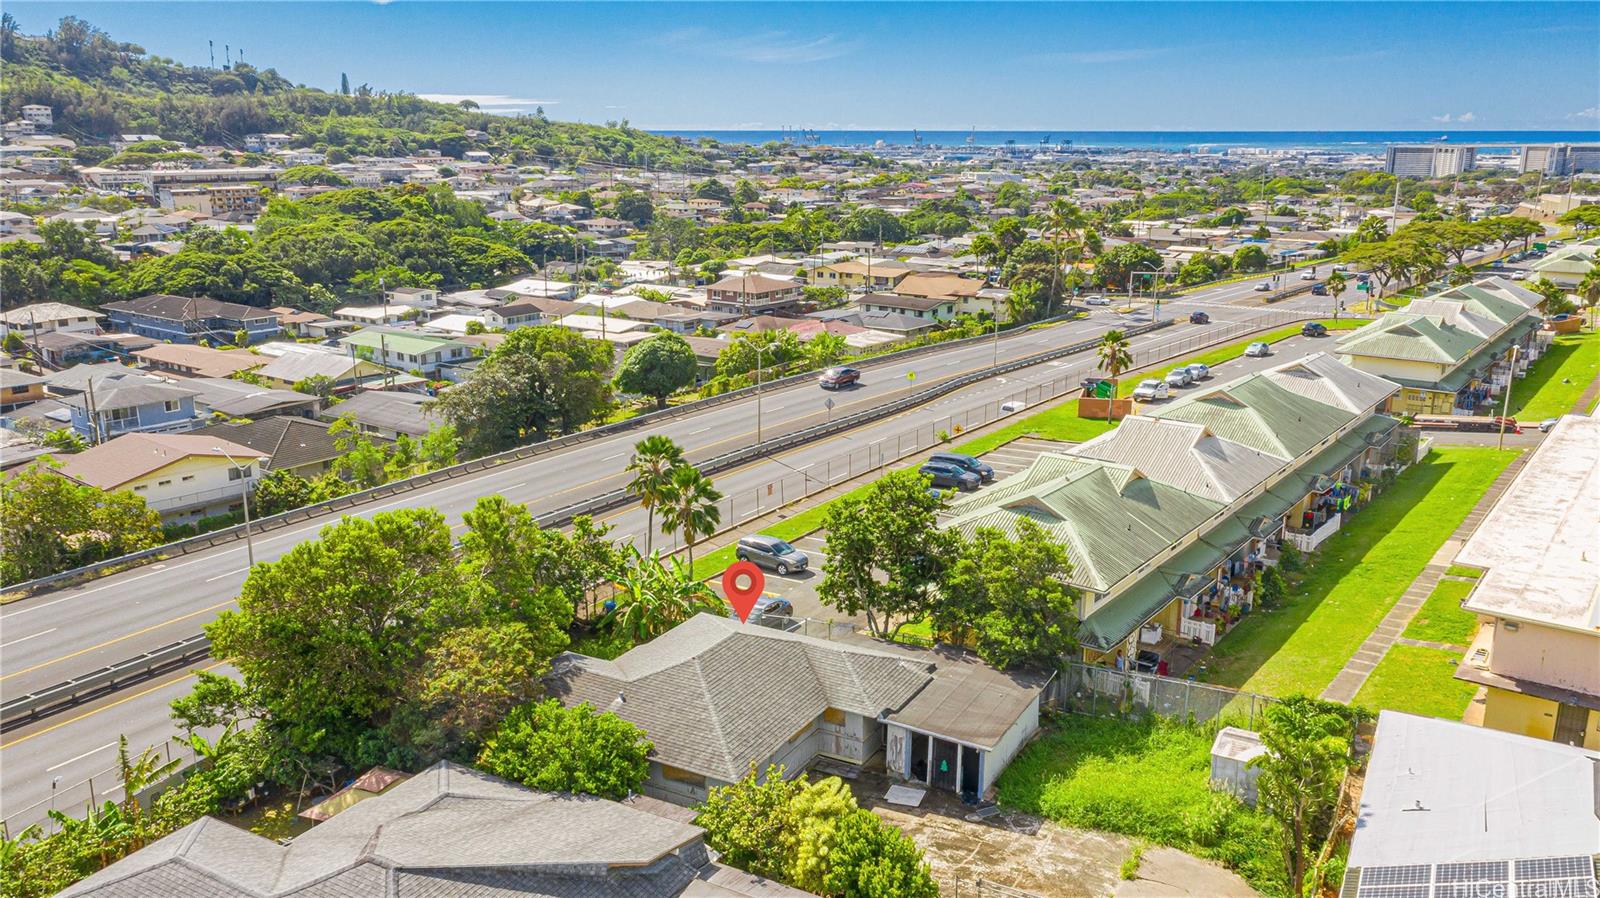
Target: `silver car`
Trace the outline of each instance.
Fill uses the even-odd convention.
[[[1165,378],[1166,384],[1170,387],[1182,387],[1187,386],[1192,383],[1194,379],[1186,367],[1180,367],[1174,369],[1167,374]]]
[[[742,561],[749,561],[763,567],[771,569],[780,575],[806,570],[809,564],[808,556],[783,540],[779,538],[757,534],[740,538],[736,551],[736,557]]]

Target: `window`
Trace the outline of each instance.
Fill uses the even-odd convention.
[[[230,467],[229,472],[229,481],[244,479],[250,477],[252,474],[251,466],[247,465],[242,468],[238,467]]]
[[[136,485],[132,488],[134,492],[143,492],[147,490],[147,485],[139,484],[141,485]]]
[[[182,406],[179,400],[168,400],[163,402],[163,410],[170,413],[178,412]]]
[[[183,475],[181,479],[183,483],[184,482],[188,482],[194,480],[195,475]]]
[[[661,764],[662,775],[666,780],[686,783],[699,787],[705,787],[705,777],[701,775],[665,764]]]
[[[108,418],[111,422],[116,422],[131,421],[137,418],[136,408],[125,408],[111,409],[106,413]]]
[[[173,482],[169,479],[158,481],[157,486],[161,487],[168,486]]]

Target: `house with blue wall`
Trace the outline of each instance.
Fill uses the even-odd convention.
[[[262,342],[278,335],[282,329],[277,314],[269,310],[202,297],[195,298],[156,294],[107,304],[101,308],[113,328],[172,343],[194,344],[203,340],[211,344],[232,344],[238,330],[245,330],[250,344]]]
[[[78,434],[92,442],[103,442],[126,432],[167,433],[190,431],[205,422],[196,412],[195,391],[169,384],[129,378],[119,378],[107,381],[92,390],[61,400],[71,408],[72,427]]]

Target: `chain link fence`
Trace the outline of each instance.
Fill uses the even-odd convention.
[[[1277,700],[1265,696],[1187,680],[1120,670],[1074,661],[1065,663],[1046,700],[1060,710],[1085,715],[1140,720],[1158,716],[1213,731],[1229,724],[1255,730],[1265,708]]]

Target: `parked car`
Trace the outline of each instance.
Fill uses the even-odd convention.
[[[1302,326],[1301,335],[1309,337],[1318,337],[1325,336],[1328,332],[1328,328],[1324,325],[1318,322],[1307,322]]]
[[[793,571],[803,571],[809,566],[809,557],[782,539],[758,534],[740,538],[736,550],[736,557],[742,561],[749,561],[763,567],[770,568],[780,575],[786,575]]]
[[[977,474],[982,482],[989,482],[993,480],[995,475],[994,469],[974,456],[960,453],[942,452],[931,455],[929,461],[953,465],[971,473]]]
[[[862,373],[857,369],[846,367],[832,367],[823,371],[819,376],[819,385],[825,389],[836,389],[859,382]]]
[[[1522,281],[1528,279],[1529,273],[1525,270],[1517,270],[1511,276],[1514,281]]]
[[[1194,311],[1189,317],[1189,323],[1199,325],[1209,324],[1211,320],[1209,314],[1203,311]]]
[[[1085,305],[1092,306],[1110,306],[1110,300],[1102,294],[1094,294],[1086,297],[1084,300]]]
[[[1022,400],[1010,400],[1001,404],[999,408],[1001,413],[1013,413],[1022,411],[1026,407],[1026,403]]]
[[[1185,367],[1190,374],[1193,381],[1199,381],[1205,379],[1210,376],[1210,370],[1208,366],[1202,363],[1191,363]]]
[[[1246,357],[1266,357],[1271,355],[1270,345],[1264,342],[1257,341],[1249,344],[1244,353]]]
[[[1370,281],[1370,274],[1366,272],[1361,272],[1356,274],[1356,279],[1358,283],[1366,283]]]
[[[1552,239],[1547,242],[1547,246],[1553,248],[1559,248],[1566,245],[1565,241],[1561,239]]]
[[[1311,291],[1312,295],[1323,296],[1329,295],[1328,289],[1326,283],[1317,283],[1312,286]]]
[[[1145,401],[1152,401],[1170,398],[1170,389],[1165,381],[1151,379],[1143,381],[1135,389],[1132,395],[1134,399]]]
[[[1560,418],[1550,418],[1542,420],[1537,424],[1538,428],[1541,433],[1549,433],[1559,422]]]
[[[1258,282],[1253,289],[1256,292],[1269,292],[1272,288],[1271,284],[1266,281]]]
[[[795,614],[792,604],[786,599],[769,594],[759,597],[747,620],[749,624],[786,630],[790,628]],[[734,616],[734,612],[730,610],[730,616]]]
[[[954,465],[930,461],[925,463],[919,468],[919,472],[931,478],[932,484],[938,487],[952,487],[967,491],[976,490],[981,482],[979,476]]]
[[[1194,379],[1185,366],[1171,370],[1165,377],[1165,382],[1167,386],[1175,388],[1187,386],[1192,383]]]

